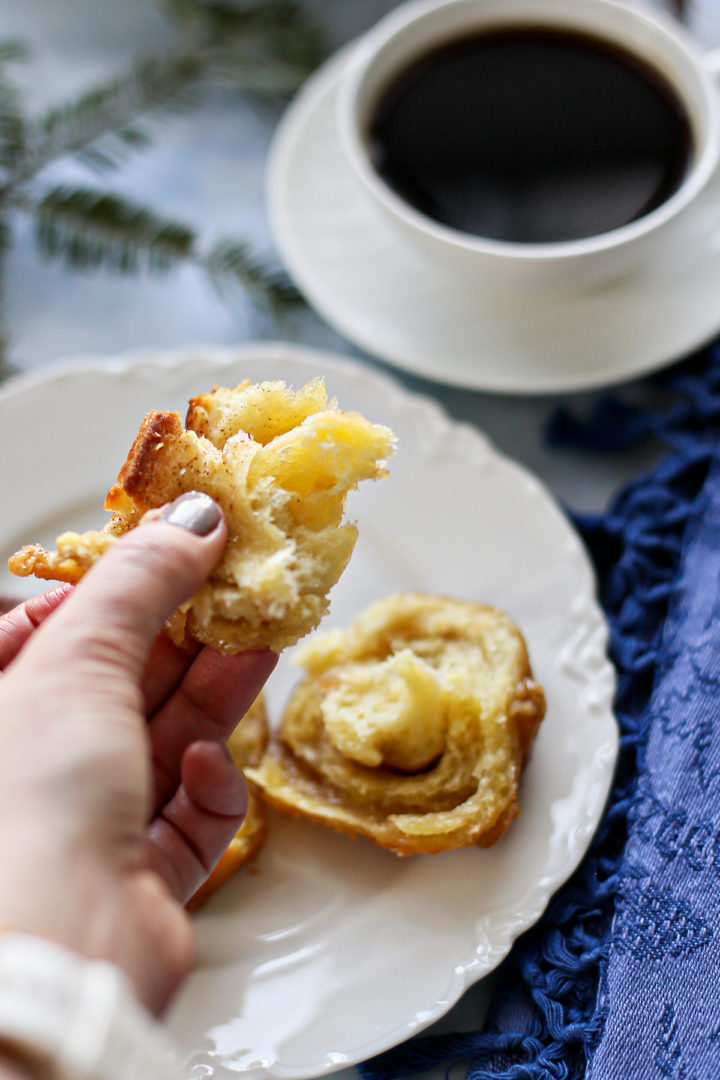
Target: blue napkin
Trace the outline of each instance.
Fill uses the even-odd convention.
[[[670,449],[657,467],[621,492],[604,515],[576,519],[597,568],[601,598],[611,629],[611,654],[618,671],[617,712],[622,734],[619,765],[607,809],[590,851],[572,879],[556,894],[540,922],[520,938],[495,977],[490,1013],[477,1031],[420,1036],[362,1065],[363,1080],[392,1080],[441,1064],[466,1064],[469,1080],[556,1080],[586,1076],[590,1080],[705,1080],[720,1076],[720,349],[718,345],[648,386],[665,407],[646,409],[614,398],[603,401],[590,421],[579,425],[567,413],[559,416],[553,435],[607,450],[623,447],[648,434],[665,441]]]

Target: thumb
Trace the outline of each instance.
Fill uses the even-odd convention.
[[[32,643],[35,662],[41,661],[44,655],[56,665],[64,658],[76,662],[79,657],[86,656],[124,669],[125,673],[136,679],[141,678],[150,646],[168,616],[203,584],[221,557],[227,537],[222,511],[209,496],[194,491],[180,497],[117,541],[83,578],[72,594],[36,635]]]

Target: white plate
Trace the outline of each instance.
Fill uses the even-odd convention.
[[[6,555],[24,540],[51,540],[62,527],[95,525],[105,519],[99,508],[144,413],[154,407],[183,409],[189,396],[217,384],[281,377],[295,386],[320,373],[339,402],[393,428],[400,439],[389,479],[362,485],[349,499],[349,515],[359,522],[360,536],[352,561],[334,592],[326,625],[344,625],[366,604],[392,590],[424,589],[497,604],[512,614],[526,635],[533,669],[546,688],[548,708],[522,787],[523,815],[495,848],[400,859],[364,840],[354,841],[318,826],[274,815],[269,841],[253,869],[239,874],[197,917],[200,962],[170,1015],[170,1026],[187,1052],[187,1077],[311,1078],[362,1060],[399,1042],[443,1015],[469,986],[491,971],[581,860],[601,814],[616,757],[617,731],[612,709],[614,673],[605,656],[606,626],[595,599],[593,573],[576,533],[537,479],[496,452],[476,430],[451,422],[433,402],[409,395],[392,382],[344,359],[289,346],[262,344],[232,350],[206,349],[90,363],[10,386],[0,396],[0,431],[13,456],[3,475],[2,548]],[[271,715],[276,715],[298,673],[285,656],[267,690]],[[27,584],[4,573],[0,590],[16,592]],[[31,436],[43,429],[42,445]]]
[[[513,393],[559,392],[600,387],[639,376],[675,360],[711,338],[720,328],[720,180],[717,176],[669,239],[663,256],[594,291],[569,289],[541,299],[530,292],[504,292],[479,279],[449,278],[405,245],[361,190],[344,157],[337,134],[335,113],[337,84],[350,52],[345,51],[322,67],[305,86],[284,116],[274,142],[267,173],[268,210],[278,248],[294,281],[324,318],[345,336],[374,355],[424,377],[470,388]]]

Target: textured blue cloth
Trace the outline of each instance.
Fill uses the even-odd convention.
[[[392,1080],[438,1064],[467,1063],[469,1080],[561,1080],[586,1076],[591,1080],[709,1080],[720,1075],[720,345],[649,386],[665,403],[663,410],[644,410],[610,398],[582,426],[566,414],[559,417],[553,435],[607,450],[621,448],[648,434],[665,441],[670,449],[658,467],[619,494],[606,515],[577,520],[597,568],[602,601],[611,629],[611,652],[618,671],[617,712],[621,728],[620,762],[608,806],[592,847],[573,879],[556,894],[542,920],[518,941],[497,974],[489,1016],[478,1032],[420,1036],[363,1065],[364,1080]]]

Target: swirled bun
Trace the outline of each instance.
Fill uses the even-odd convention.
[[[266,839],[268,828],[268,811],[255,786],[250,783],[248,810],[243,823],[209,876],[185,907],[193,913],[201,908],[216,891],[258,854]],[[245,771],[248,766],[257,765],[261,759],[268,742],[268,726],[263,696],[260,694],[228,740],[227,745],[238,768]]]
[[[329,608],[328,593],[343,572],[358,536],[355,525],[343,521],[346,496],[360,481],[386,476],[385,459],[393,453],[394,437],[388,428],[371,423],[358,413],[340,411],[336,401],[328,399],[322,379],[314,379],[296,392],[279,381],[251,384],[248,380],[233,389],[220,388],[191,399],[185,426],[176,412],[148,413],[104,505],[114,515],[102,530],[61,535],[52,554],[37,544],[24,547],[8,560],[12,573],[76,582],[123,533],[135,527],[146,513],[193,489],[208,493],[222,506],[228,528],[228,543],[222,559],[206,584],[170,618],[166,630],[178,646],[195,640],[227,653],[264,646],[279,651],[314,629]]]
[[[542,687],[533,679],[523,636],[509,617],[498,609],[434,595],[412,593],[390,596],[373,604],[345,631],[334,630],[310,639],[299,656],[308,674],[297,687],[258,767],[247,771],[271,804],[348,833],[361,835],[400,854],[431,853],[472,845],[489,846],[501,837],[518,814],[520,778],[546,707]]]

